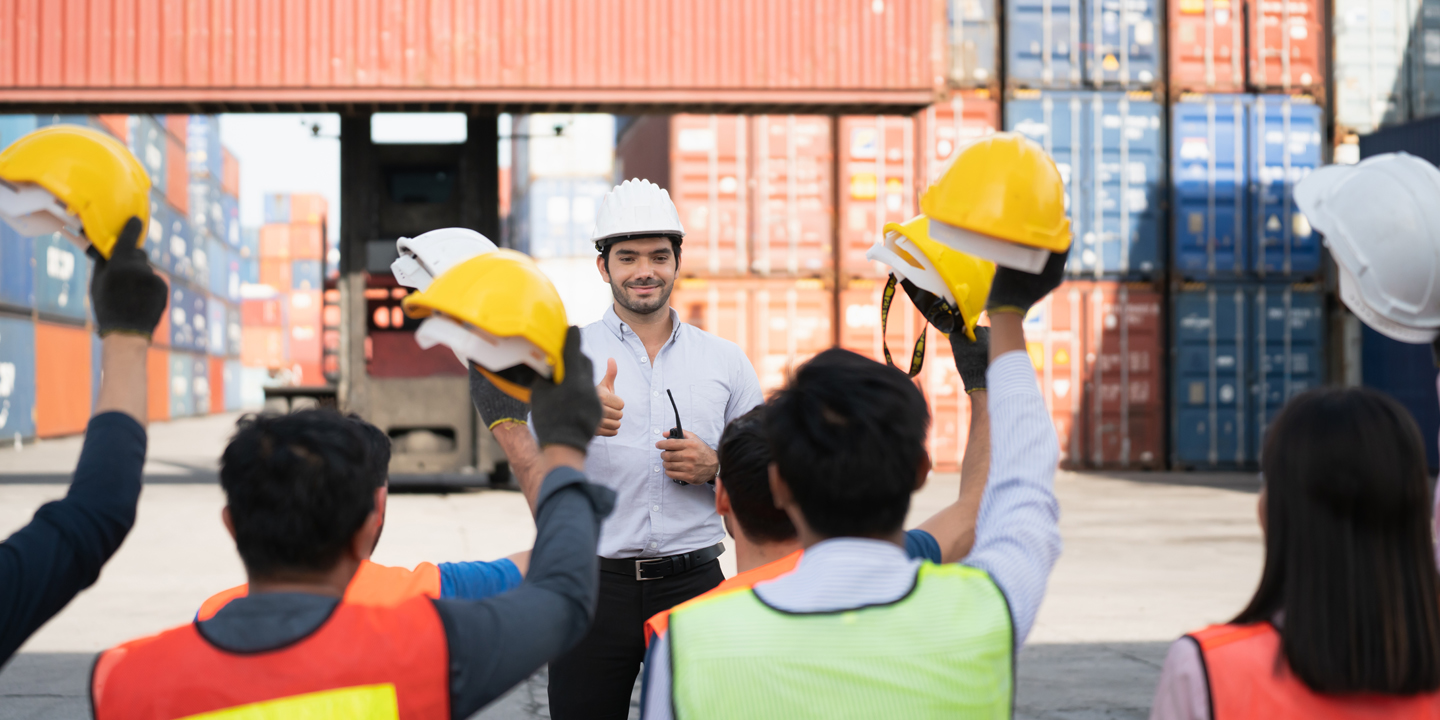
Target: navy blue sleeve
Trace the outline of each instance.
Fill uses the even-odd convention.
[[[147,444],[146,431],[136,420],[121,412],[106,412],[91,419],[71,485],[65,499],[44,504],[29,523],[0,544],[0,666],[4,663],[33,632],[60,611],[77,593],[94,583],[104,563],[114,554],[134,523]]]
[[[933,563],[942,564],[942,554],[937,540],[929,533],[921,529],[913,529],[905,532],[905,547],[907,554],[910,558],[928,560]]]
[[[478,600],[500,594],[521,585],[523,578],[514,562],[506,558],[490,562],[476,561],[438,564],[441,575],[441,599]]]

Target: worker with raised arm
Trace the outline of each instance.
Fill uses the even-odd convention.
[[[168,291],[163,280],[152,271],[141,245],[148,218],[150,184],[142,168],[123,145],[101,132],[59,124],[27,135],[0,152],[0,216],[26,236],[59,232],[85,247],[93,262],[89,298],[101,344],[101,384],[73,478],[65,498],[41,506],[30,523],[0,543],[0,666],[4,665],[28,637],[98,578],[101,568],[118,549],[135,521],[147,444],[147,355],[150,339],[165,310]]]

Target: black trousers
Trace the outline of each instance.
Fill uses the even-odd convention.
[[[653,580],[637,581],[632,577],[601,571],[596,616],[586,637],[571,651],[550,663],[548,693],[551,716],[554,720],[606,719],[625,720],[628,715],[632,690],[645,654],[643,625],[651,616],[712,589],[725,578],[716,560],[681,574]]]

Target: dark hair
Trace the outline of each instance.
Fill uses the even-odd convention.
[[[776,507],[770,488],[768,467],[771,457],[763,426],[765,406],[761,405],[730,422],[724,430],[718,451],[722,482],[734,512],[735,519],[749,538],[759,542],[780,542],[795,539],[797,532],[787,513]]]
[[[269,577],[288,572],[322,572],[333,568],[375,504],[375,485],[370,473],[369,443],[356,423],[331,410],[310,410],[281,415],[251,415],[242,418],[221,459],[220,478],[235,531],[237,549],[251,576]]]
[[[667,237],[665,236],[638,236],[634,237],[627,237],[611,238],[604,241],[599,251],[607,273],[609,270],[608,262],[611,249],[616,243],[628,240],[633,240],[648,239],[652,237]],[[681,254],[682,238],[669,237],[677,268],[680,264]]]
[[[1405,695],[1440,689],[1440,581],[1432,542],[1430,493],[1424,445],[1415,422],[1399,403],[1372,389],[1322,387],[1292,398],[1270,425],[1263,449],[1262,464],[1265,485],[1266,561],[1258,590],[1233,623],[1269,621],[1284,610],[1280,629],[1284,654],[1296,676],[1315,692]]]
[[[821,535],[874,537],[894,533],[902,527],[923,459],[930,416],[923,395],[904,373],[845,350],[830,349],[800,366],[788,386],[771,398],[765,417],[765,430],[774,462],[811,528]]]
[[[367,445],[367,475],[372,479],[374,488],[378,489],[388,486],[388,471],[391,454],[391,438],[376,426],[354,413],[350,413],[345,417],[357,426]]]

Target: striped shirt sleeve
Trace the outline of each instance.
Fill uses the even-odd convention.
[[[1005,595],[1012,611],[1017,649],[1029,635],[1044,596],[1049,575],[1062,550],[1058,526],[1059,508],[1052,489],[1059,456],[1058,438],[1041,396],[1034,370],[1025,351],[1013,351],[993,360],[987,374],[988,397],[991,426],[991,459],[989,480],[983,497],[976,529],[976,544],[965,564],[988,572]]]

